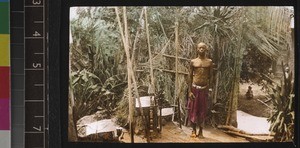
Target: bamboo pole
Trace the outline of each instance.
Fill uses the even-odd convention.
[[[144,120],[145,129],[147,128],[147,124],[144,118],[145,118],[144,116],[143,109],[142,109],[140,100],[137,88],[137,85],[135,80],[135,76],[133,72],[131,60],[130,59],[128,41],[126,45],[126,41],[124,35],[123,30],[120,19],[118,9],[119,8],[115,7],[115,10],[120,31],[122,40],[123,42],[126,55],[127,59],[128,80],[128,84],[131,84],[131,78],[133,82],[135,95],[138,101],[139,107],[141,114],[143,122]],[[126,14],[126,9],[124,6],[123,9],[124,24],[126,23],[125,27],[127,31],[124,32],[127,34],[127,38],[128,36],[127,21]],[[133,121],[133,116],[132,117],[130,121],[131,139],[132,144],[134,141],[134,135],[132,123]],[[131,97],[131,86],[128,85],[129,91],[129,99],[131,106],[133,103]],[[131,108],[131,112],[133,108],[129,106],[129,112]],[[147,141],[149,140],[146,132],[147,140]],[[132,116],[133,114],[132,112]]]
[[[173,110],[174,110],[172,117],[172,121],[174,121],[175,117],[175,112],[177,100],[176,98],[177,94],[176,95],[177,89],[177,46],[176,48],[177,44],[177,29],[176,31],[177,25],[177,19],[175,22],[175,83],[174,98],[174,102],[172,106],[173,106]]]
[[[154,70],[164,71],[167,72],[172,73],[176,73],[176,71],[172,70],[162,69],[158,68],[154,68]],[[188,75],[188,73],[187,72],[177,71],[178,74]]]
[[[129,61],[129,72],[132,78],[132,80],[133,82],[135,95],[138,101],[139,107],[141,113],[142,119],[144,122],[145,129],[145,133],[147,141],[148,142],[150,142],[148,130],[146,130],[148,126],[147,121],[145,119],[143,111],[140,100],[139,93],[138,95],[137,83],[135,79],[135,75],[133,71],[131,60],[130,60],[129,49],[128,51],[128,55],[127,57],[129,58],[128,63]],[[127,23],[127,18],[125,17],[124,20],[125,22],[124,23],[126,27],[125,34],[127,31],[127,38],[128,36],[128,30]],[[123,14],[127,14],[126,13],[126,7],[123,7],[123,12],[124,10]],[[134,133],[133,128],[131,132]],[[133,137],[134,134],[130,135]],[[123,15],[125,16],[126,16],[127,15]]]
[[[141,116],[144,117],[144,113],[142,107],[139,94],[138,95],[137,83],[135,79],[135,74],[133,68],[134,70],[133,66],[131,66],[131,74],[134,87],[135,97],[137,98],[140,111],[141,112]],[[134,52],[136,49],[136,45],[138,38],[139,33],[141,29],[141,27],[139,27],[134,40],[133,47],[132,55],[131,59],[131,63],[133,63],[130,65],[133,65],[134,61],[134,57],[135,53],[134,55],[135,52]],[[139,21],[141,21],[144,13],[144,9],[142,9],[142,11],[140,15]],[[145,124],[145,130],[147,126],[146,124],[146,120],[143,118],[143,120]],[[149,140],[148,138],[147,141]],[[146,134],[147,136],[147,133]]]
[[[174,92],[176,101],[178,106],[177,105],[178,116],[178,120],[180,128],[182,128],[181,125],[181,120],[180,113],[181,115],[180,108],[180,103],[179,98],[177,94],[178,86],[178,50],[179,46],[178,43],[179,45],[178,40],[178,21],[176,17],[175,28],[175,46],[176,50],[175,65],[175,69],[176,67],[175,72],[176,70],[175,77],[175,90]]]
[[[151,81],[150,94],[154,94],[155,92],[154,80],[153,67],[152,59],[151,48],[150,43],[149,30],[148,25],[149,27],[147,13],[147,9],[148,8],[144,7],[145,18],[146,32],[147,37],[148,49],[149,55],[150,71],[150,77]]]
[[[166,54],[162,54],[164,56],[170,58],[176,58],[176,56]],[[191,59],[180,57],[177,56],[178,59],[183,60],[190,61]],[[162,53],[153,53],[156,54],[160,54]]]
[[[164,72],[173,73],[174,73],[175,75],[176,71],[172,70],[157,68],[154,68],[153,70],[164,71]],[[178,74],[188,75],[188,73],[186,72],[178,71]],[[145,70],[137,69],[139,70],[134,70],[137,72],[145,72]]]
[[[131,81],[130,64],[129,47],[128,37],[127,22],[126,11],[126,7],[123,7],[123,13],[124,29],[125,34],[124,41],[124,46],[127,59],[127,63],[128,79],[128,88],[129,110],[129,115],[130,127],[131,139],[131,143],[134,143],[134,138],[133,121],[133,115],[134,111],[132,99]]]
[[[238,136],[245,138],[250,141],[253,142],[265,142],[273,140],[271,139],[273,138],[267,138],[261,139],[254,137],[256,136],[251,136],[244,134],[232,131],[222,131],[225,133]]]
[[[268,105],[263,101],[259,99],[257,99],[257,100],[270,109],[273,110],[273,108]]]
[[[139,34],[140,34],[141,27],[142,26],[138,27],[135,37],[133,45],[132,55],[131,60],[132,63],[134,63],[135,56],[136,46],[136,42],[137,44]],[[139,18],[139,22],[140,22],[144,13],[144,9],[143,8]]]
[[[164,35],[167,37],[167,35],[165,31],[164,27],[160,19],[160,16],[158,15],[158,18],[160,25],[162,29]],[[160,14],[158,12],[157,12],[157,14]]]

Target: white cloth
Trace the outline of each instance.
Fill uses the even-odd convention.
[[[92,123],[86,124],[86,136],[93,134],[100,133],[111,132],[115,132],[116,130],[119,126],[115,124],[112,120],[113,119],[106,119],[98,121]]]
[[[141,107],[150,107],[151,105],[151,101],[154,101],[154,97],[152,96],[142,96],[144,97],[140,97]],[[136,97],[135,107],[138,108],[140,107],[138,101],[138,100]]]
[[[290,28],[293,29],[294,29],[294,17],[292,17],[290,23]]]
[[[267,118],[261,117],[257,117],[246,113],[242,111],[238,110],[237,113],[237,118],[238,126],[237,128],[244,131],[248,133],[257,134],[270,134],[269,127],[270,129],[270,124],[267,120]]]

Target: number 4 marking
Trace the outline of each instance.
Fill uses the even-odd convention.
[[[41,36],[41,34],[39,32],[35,31],[36,32],[32,35],[35,37]]]

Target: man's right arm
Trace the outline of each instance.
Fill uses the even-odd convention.
[[[189,98],[194,98],[193,94],[192,93],[192,87],[193,77],[193,73],[194,67],[193,69],[193,64],[192,60],[190,61],[189,76],[188,88],[190,88],[188,90],[189,94]]]

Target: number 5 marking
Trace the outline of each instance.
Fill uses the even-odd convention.
[[[36,68],[41,67],[41,63],[33,63],[33,67]]]
[[[38,5],[41,4],[41,0],[35,1],[37,0],[32,0],[32,2],[34,5]]]

